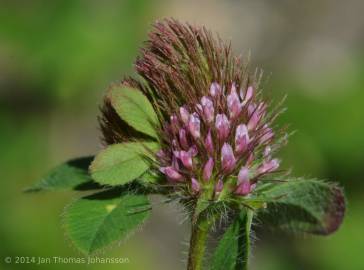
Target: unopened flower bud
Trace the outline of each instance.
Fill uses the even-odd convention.
[[[243,104],[245,104],[252,98],[254,91],[254,90],[253,86],[249,86],[246,92],[245,96],[243,100]]]
[[[204,144],[207,151],[209,155],[213,155],[214,149],[212,137],[210,129],[205,139]]]
[[[179,140],[180,144],[183,149],[188,150],[189,146],[187,139],[186,132],[187,131],[183,128],[182,127],[179,131]]]
[[[189,131],[194,138],[197,139],[200,137],[200,121],[199,117],[197,113],[194,113],[189,116],[189,120],[188,125]]]
[[[258,107],[255,106],[254,110],[251,115],[247,125],[249,131],[250,130],[255,130],[258,124],[262,118],[263,117],[265,105],[262,103],[260,103]]]
[[[190,115],[188,111],[185,107],[180,107],[180,114],[182,122],[186,125],[188,125],[189,119],[189,115]]]
[[[259,114],[256,112],[254,112],[249,121],[247,127],[248,125],[248,129],[252,131],[253,129],[254,131],[260,119]]]
[[[180,151],[179,157],[181,161],[185,168],[186,167],[188,169],[192,169],[193,165],[192,158],[190,153],[182,150],[183,151]]]
[[[230,130],[230,123],[226,115],[224,114],[217,114],[215,124],[215,128],[216,126],[218,136],[221,142],[225,141],[227,138],[229,134]]]
[[[197,193],[200,191],[200,185],[196,178],[191,178],[191,187],[194,192]]]
[[[213,157],[212,159],[211,156],[206,163],[203,170],[203,179],[206,181],[208,181],[211,177],[214,165]]]
[[[203,114],[207,122],[209,123],[213,122],[214,118],[214,109],[213,102],[208,97],[204,96],[201,99],[201,103],[203,111]]]
[[[242,106],[238,95],[236,89],[235,84],[233,84],[230,94],[227,97],[227,104],[230,116],[230,118],[234,119],[235,118],[239,115],[242,109]]]
[[[175,181],[181,181],[183,178],[183,176],[172,167],[170,166],[168,167],[164,167],[160,168],[160,171],[167,176],[170,180]]]
[[[222,168],[225,173],[229,173],[230,172],[234,169],[236,161],[233,151],[232,147],[228,143],[224,143],[224,144],[221,151],[221,156]]]
[[[245,196],[246,195],[250,193],[251,189],[251,184],[249,180],[249,169],[246,167],[242,167],[240,170],[238,175],[237,188],[235,191],[236,194]]]
[[[239,172],[238,177],[238,184],[241,184],[243,182],[249,181],[249,169],[246,167],[242,167]]]
[[[236,127],[235,141],[235,151],[239,154],[243,153],[247,149],[249,141],[249,138],[247,126],[245,124],[241,124]]]
[[[218,96],[221,92],[221,87],[217,82],[213,82],[210,87],[210,95],[213,97]]]
[[[178,163],[179,155],[178,157],[174,155],[173,154],[172,161],[172,168],[177,169],[175,170],[179,170],[180,169],[179,162]]]
[[[264,162],[262,166],[257,169],[257,173],[260,174],[262,174],[272,172],[279,168],[280,163],[278,159],[273,159],[267,162]]]
[[[251,116],[256,109],[257,109],[257,105],[254,103],[250,104],[249,103],[248,110],[248,116],[251,117]]]
[[[235,191],[236,194],[244,196],[250,193],[251,191],[251,185],[249,181],[245,181],[243,182],[237,186],[237,189]]]

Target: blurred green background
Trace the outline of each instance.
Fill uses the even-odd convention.
[[[364,183],[362,175],[364,163],[364,58],[363,51],[364,33],[363,2],[358,0],[283,1],[161,1],[134,0],[114,1],[66,1],[0,1],[0,172],[1,178],[0,201],[0,269],[79,269],[87,266],[73,264],[59,265],[6,264],[3,259],[8,256],[82,257],[65,237],[61,224],[63,207],[79,195],[72,193],[44,193],[36,195],[22,194],[22,189],[28,186],[57,164],[69,158],[95,153],[100,148],[98,127],[96,118],[104,90],[109,84],[132,72],[132,64],[153,21],[159,18],[172,16],[181,20],[205,25],[227,39],[231,39],[236,53],[250,54],[254,65],[265,68],[264,88],[278,98],[288,93],[287,111],[279,121],[291,123],[291,129],[297,131],[281,154],[286,168],[291,168],[294,175],[318,177],[340,182],[345,188],[349,204],[344,224],[336,234],[328,237],[309,237],[297,239],[257,235],[252,269],[277,270],[305,269],[354,270],[364,269],[362,253],[364,246]],[[145,229],[115,249],[107,249],[100,256],[129,258],[128,264],[90,265],[87,269],[184,269],[188,236],[188,224],[181,222],[183,215],[175,205],[154,208],[152,219],[147,222]]]

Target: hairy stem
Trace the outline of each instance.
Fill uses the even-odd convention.
[[[212,223],[212,221],[200,216],[195,216],[195,213],[192,218],[192,227],[191,232],[190,245],[188,261],[188,265],[187,270],[201,270],[203,265],[203,259],[206,248],[206,240],[208,235],[209,229]]]
[[[251,252],[251,228],[253,216],[253,211],[251,210],[246,210],[246,211],[241,217],[240,216],[242,225],[241,228],[239,238],[239,249],[238,254],[239,260],[237,261],[237,265],[236,269],[243,270],[248,270],[250,254]]]

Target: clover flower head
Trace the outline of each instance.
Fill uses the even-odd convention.
[[[193,196],[199,196],[203,190],[214,187],[213,199],[218,196],[225,185],[228,192],[236,196],[247,196],[253,191],[259,179],[265,175],[277,171],[279,167],[279,160],[272,158],[271,151],[275,135],[270,126],[270,119],[267,115],[267,107],[264,101],[258,100],[254,86],[241,87],[237,90],[237,83],[233,82],[223,85],[214,80],[198,101],[180,106],[177,111],[170,116],[170,120],[164,124],[162,135],[167,145],[161,150],[163,154],[158,154],[159,169],[165,176],[168,182],[175,186],[187,185],[186,192]]]
[[[136,70],[147,84],[131,78],[125,79],[121,85],[139,88],[153,103],[158,112],[160,127],[158,134],[161,147],[155,157],[155,172],[163,177],[165,185],[171,187],[170,192],[180,192],[189,197],[198,197],[202,196],[217,200],[223,196],[247,196],[253,192],[260,179],[278,171],[280,161],[272,157],[282,142],[282,129],[275,130],[274,120],[279,112],[269,110],[268,102],[264,100],[259,84],[260,73],[249,73],[249,63],[233,55],[229,45],[218,39],[214,39],[211,33],[203,28],[199,28],[170,19],[155,24],[155,30],[151,32],[149,40],[136,62]],[[110,144],[131,136],[120,127],[124,124],[127,131],[127,126],[114,116],[106,101],[101,126],[105,141]]]

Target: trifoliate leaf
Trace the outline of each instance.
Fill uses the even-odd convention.
[[[297,232],[320,234],[326,235],[331,233],[338,229],[343,219],[345,211],[345,199],[342,190],[334,184],[317,180],[294,179],[281,184],[272,185],[270,189],[265,190],[262,195],[267,202],[267,208],[259,212],[258,218],[263,226],[272,226],[275,228]]]
[[[96,188],[100,187],[93,181],[88,171],[88,168],[93,158],[92,156],[88,157],[84,157],[71,160],[60,165],[53,169],[44,177],[37,183],[31,187],[25,190],[28,192],[34,192],[44,190],[64,190],[71,189],[80,190],[88,188]]]
[[[146,196],[142,195],[125,194],[117,197],[114,190],[99,193],[79,199],[67,207],[64,217],[64,223],[67,235],[76,247],[84,253],[90,254],[116,241],[121,240],[130,234],[142,224],[149,215],[150,205]]]
[[[126,122],[132,127],[138,131],[148,135],[156,139],[158,138],[156,130],[158,126],[158,119],[156,114],[151,104],[147,98],[139,90],[128,87],[124,87],[116,86],[111,89],[109,94],[112,106],[122,119]]]
[[[212,258],[211,270],[219,270],[223,269],[225,270],[246,269],[243,265],[247,265],[249,257],[250,243],[250,233],[252,221],[253,212],[249,210],[243,210],[235,219],[232,224],[228,227],[215,250],[214,254]]]
[[[92,177],[97,182],[101,184],[114,185],[123,185],[135,179],[143,174],[150,166],[150,160],[148,160],[149,150],[155,150],[157,146],[157,143],[145,142],[130,142],[128,143],[123,143],[111,145],[99,153],[95,158],[90,167]]]

